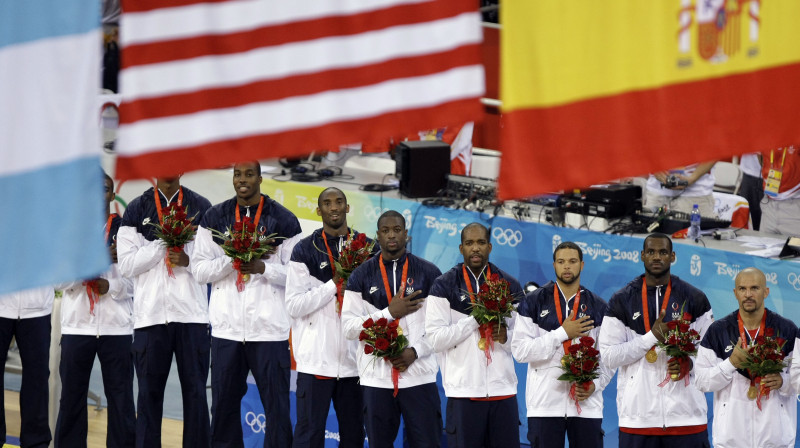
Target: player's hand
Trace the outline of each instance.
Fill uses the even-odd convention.
[[[761,379],[761,386],[770,388],[769,390],[775,391],[781,388],[783,384],[782,376],[778,373],[773,373],[763,376]]]
[[[391,358],[389,359],[393,366],[395,368],[401,372],[405,371],[416,359],[416,353],[414,349],[408,347],[403,350],[399,357]]]
[[[188,255],[181,249],[176,250],[172,248],[168,248],[168,256],[170,263],[174,266],[188,267],[190,262]]]
[[[733,366],[737,368],[737,369],[741,368],[742,364],[747,358],[745,350],[741,346],[742,342],[740,337],[739,337],[734,347],[729,359]]]
[[[245,263],[241,263],[239,267],[239,271],[243,274],[263,274],[265,271],[265,266],[264,262],[260,259],[254,259],[249,262]]]
[[[591,320],[590,316],[584,316],[578,319],[572,320],[570,315],[568,315],[562,326],[566,332],[569,340],[588,335],[588,332],[594,328],[593,324],[593,320]]]
[[[657,338],[659,342],[664,343],[666,339],[666,334],[668,330],[668,325],[664,322],[664,318],[666,314],[666,310],[661,310],[661,311],[651,330],[651,331]]]
[[[494,326],[494,327],[492,336],[494,340],[504,345],[507,341],[507,329],[503,324],[498,324]]]
[[[394,319],[398,319],[415,312],[421,308],[424,302],[424,298],[414,299],[422,293],[422,290],[417,290],[411,293],[410,295],[403,297],[403,291],[401,288],[394,296],[388,308],[390,313]]]
[[[575,392],[575,396],[578,401],[583,401],[589,398],[596,390],[595,385],[591,380],[590,385],[588,390],[584,388],[582,384],[577,384]]]

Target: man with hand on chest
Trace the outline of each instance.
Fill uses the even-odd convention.
[[[286,267],[293,247],[301,237],[299,221],[290,211],[259,191],[262,180],[260,163],[254,161],[238,163],[233,168],[233,185],[237,196],[210,208],[201,222],[196,239],[193,273],[199,282],[211,284],[209,315],[211,325],[212,399],[211,446],[241,446],[243,438],[241,420],[241,401],[246,393],[248,371],[253,373],[267,418],[264,447],[290,447],[292,442],[289,400],[290,357],[288,344],[290,321],[285,305]],[[251,237],[273,247],[260,258],[254,258],[247,262],[235,263],[221,248],[223,234],[230,238],[231,230],[239,226]],[[278,238],[266,238],[276,233]]]
[[[515,320],[513,314],[502,323],[493,322],[491,338],[493,342],[488,346],[479,321],[471,315],[478,291],[489,281],[505,280],[508,284],[507,304],[513,303],[524,295],[518,281],[488,261],[492,248],[489,229],[475,221],[462,228],[460,250],[464,260],[438,278],[432,286],[427,300],[426,321],[427,336],[440,362],[443,386],[447,397],[446,426],[449,447],[465,448],[470,447],[510,448],[519,446],[519,424],[516,394],[517,379],[511,352],[511,343]]]
[[[519,305],[512,351],[517,361],[528,364],[526,395],[528,423],[528,439],[533,446],[552,447],[563,447],[566,433],[570,447],[579,448],[603,447],[602,415],[603,411],[603,401],[602,392],[611,380],[614,372],[606,367],[600,359],[599,377],[586,386],[558,380],[562,373],[562,358],[580,338],[591,337],[596,344],[607,305],[605,301],[580,284],[580,278],[584,265],[582,249],[573,242],[563,242],[557,246],[553,254],[553,265],[557,280],[541,287],[526,296]],[[580,414],[576,402],[580,405]]]
[[[707,420],[707,406],[704,394],[696,386],[691,357],[683,363],[667,355],[656,343],[664,342],[668,329],[666,322],[681,319],[684,312],[690,315],[690,329],[697,331],[701,339],[713,320],[710,303],[703,292],[670,273],[671,264],[676,260],[672,242],[667,235],[655,233],[645,238],[641,255],[646,274],[636,278],[611,297],[599,336],[601,359],[609,369],[619,368],[617,397],[620,432],[620,447],[626,448],[682,446],[691,447],[708,447]],[[677,380],[662,383],[668,374]]]
[[[286,299],[287,310],[293,319],[292,336],[293,352],[297,367],[297,422],[294,435],[294,448],[323,448],[325,441],[325,427],[331,402],[334,406],[338,422],[340,448],[362,448],[364,443],[362,391],[359,381],[356,357],[359,342],[346,339],[342,331],[341,308],[345,284],[337,271],[336,262],[341,256],[343,246],[348,239],[355,242],[360,234],[346,225],[349,208],[345,194],[337,188],[331,186],[319,194],[317,213],[322,218],[322,227],[295,245],[288,267]],[[373,242],[365,239],[367,246]]]
[[[358,353],[358,369],[363,390],[365,427],[371,448],[387,448],[392,446],[397,435],[401,414],[405,423],[410,445],[416,448],[439,447],[441,437],[441,411],[436,378],[438,366],[425,332],[425,300],[434,280],[442,274],[435,265],[406,251],[408,235],[404,216],[390,209],[379,217],[377,239],[382,253],[358,267],[350,276],[345,294],[342,315],[345,337],[352,340],[359,339],[366,321],[397,321],[399,330],[408,340],[408,346],[396,357],[380,359],[365,353],[365,343],[360,341]],[[397,392],[393,378],[393,368],[397,371]]]
[[[734,293],[739,305],[738,309],[719,320],[712,323],[705,335],[698,351],[696,370],[696,385],[702,392],[714,392],[713,446],[726,447],[794,447],[797,423],[796,387],[791,384],[788,365],[781,371],[760,376],[746,368],[748,348],[771,340],[779,349],[788,364],[793,352],[797,327],[789,320],[766,308],[764,302],[769,293],[764,272],[752,267],[740,271],[735,278]]]

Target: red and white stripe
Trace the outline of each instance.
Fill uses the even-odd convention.
[[[484,83],[479,47],[482,38],[479,15],[473,0],[329,0],[278,2],[259,0],[208,1],[177,0],[125,0],[121,32],[123,70],[120,81],[123,97],[120,113],[118,177],[125,178],[163,175],[224,164],[243,159],[298,155],[352,141],[362,141],[438,125],[459,124],[479,116]]]

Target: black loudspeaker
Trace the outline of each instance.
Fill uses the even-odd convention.
[[[437,192],[447,186],[447,176],[450,172],[450,145],[439,140],[429,140],[427,141],[406,141],[398,144],[395,151],[396,169],[396,175],[399,180],[399,190],[402,195],[413,198],[436,196]]]

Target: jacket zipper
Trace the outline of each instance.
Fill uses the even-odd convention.
[[[242,344],[245,345],[246,343],[246,332],[247,322],[246,305],[246,301],[243,297],[242,302],[242,319],[243,327],[242,325],[243,335]]]

